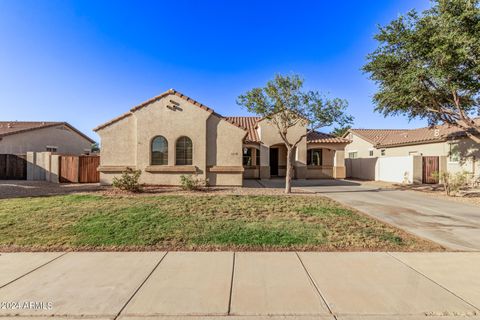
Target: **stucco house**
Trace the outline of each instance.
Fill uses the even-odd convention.
[[[419,171],[425,171],[428,166],[432,165],[434,170],[441,171],[456,172],[465,171],[477,176],[480,174],[480,145],[466,136],[465,132],[456,127],[444,124],[433,127],[427,127],[415,129],[351,129],[343,136],[352,142],[346,146],[345,153],[350,165],[354,159],[380,159],[385,158],[392,159],[390,171],[401,170],[393,164],[396,157],[412,157],[423,161],[417,164]],[[363,161],[363,177],[368,176],[368,161]],[[427,177],[423,177],[423,182],[427,182]],[[386,165],[389,161],[383,161]],[[428,161],[433,162],[429,165]]]
[[[182,174],[197,174],[201,177],[208,179],[211,185],[230,185],[241,186],[244,179],[254,178],[265,179],[284,176],[286,169],[286,149],[274,126],[268,120],[255,117],[225,117],[217,113],[212,109],[172,89],[164,93],[134,107],[129,111],[110,121],[95,128],[101,139],[101,164],[99,168],[101,183],[110,184],[113,178],[129,167],[142,171],[141,182],[146,184],[169,185],[178,185]],[[316,132],[309,135],[300,142],[295,154],[295,179],[322,178],[345,178],[344,150],[349,140]],[[307,133],[307,127],[300,125],[289,129],[288,136],[293,139]]]
[[[48,151],[56,153],[78,155],[91,150],[91,146],[94,142],[93,140],[66,122],[43,122],[39,121],[35,122],[29,121],[0,121],[0,154],[10,154],[23,155],[30,151],[35,152],[41,152]]]

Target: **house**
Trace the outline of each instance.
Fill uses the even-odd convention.
[[[182,174],[197,174],[201,177],[208,179],[211,185],[232,185],[241,186],[244,179],[267,179],[286,175],[286,149],[276,129],[269,120],[256,117],[224,117],[208,107],[172,89],[135,107],[116,118],[94,129],[101,138],[101,163],[99,169],[101,173],[101,183],[110,184],[113,178],[128,168],[138,169],[142,171],[141,182],[146,184],[167,185],[178,185]],[[349,140],[315,132],[302,139],[295,153],[295,179],[317,178],[345,178],[344,149]],[[289,130],[288,137],[296,140],[307,133],[307,127],[298,124]]]
[[[71,154],[75,155],[84,153],[91,150],[91,146],[94,142],[93,140],[66,122],[37,122],[15,121],[0,121],[0,154],[10,154],[23,155],[30,151],[37,152],[49,151],[54,153]]]
[[[347,164],[350,168],[348,175],[352,177],[365,178],[375,180],[383,180],[376,177],[372,166],[377,164],[375,159],[379,159],[385,168],[390,172],[399,171],[401,167],[399,165],[400,157],[410,157],[418,163],[413,164],[418,172],[416,180],[420,180],[425,183],[430,182],[438,182],[429,178],[427,171],[447,171],[452,173],[465,171],[478,176],[480,172],[480,145],[466,136],[465,132],[457,127],[445,124],[432,127],[427,127],[415,129],[351,129],[343,136],[352,142],[346,146],[345,152],[348,159]],[[355,159],[365,159],[361,161],[351,161]],[[378,167],[376,173],[378,176]]]

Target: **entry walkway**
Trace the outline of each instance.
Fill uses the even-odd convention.
[[[443,319],[479,319],[480,309],[480,253],[384,253],[236,252],[143,252],[99,253],[6,253],[0,255],[0,318],[8,319],[16,315],[38,319],[51,316],[68,319],[84,318],[107,319],[339,319]]]

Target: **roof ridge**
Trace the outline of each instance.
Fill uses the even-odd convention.
[[[223,116],[214,111],[215,110],[201,103],[194,99],[187,96],[175,89],[171,88],[164,92],[137,105],[133,107],[129,111],[106,122],[94,128],[93,131],[97,132],[97,131],[102,129],[131,115],[136,111],[145,107],[171,94],[172,94],[210,113],[215,115],[220,118],[235,126],[239,127],[241,129],[246,130],[243,127],[227,119]]]

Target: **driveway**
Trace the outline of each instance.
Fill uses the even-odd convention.
[[[330,180],[323,182],[316,181],[316,185],[301,186],[302,189],[318,193],[351,207],[424,238],[430,239],[452,250],[475,251],[480,250],[480,208],[476,206],[452,201],[435,198],[420,192],[403,190],[383,189],[373,186],[363,185],[358,182],[345,180],[341,181]]]
[[[357,181],[343,180],[307,180],[305,181],[294,181],[294,189],[318,193],[372,216],[378,219],[396,226],[421,237],[429,239],[442,245],[451,250],[480,251],[480,207],[436,198],[420,192],[403,190],[383,189],[377,186],[362,183]],[[283,179],[274,179],[258,181],[266,187],[282,188],[284,184]]]

